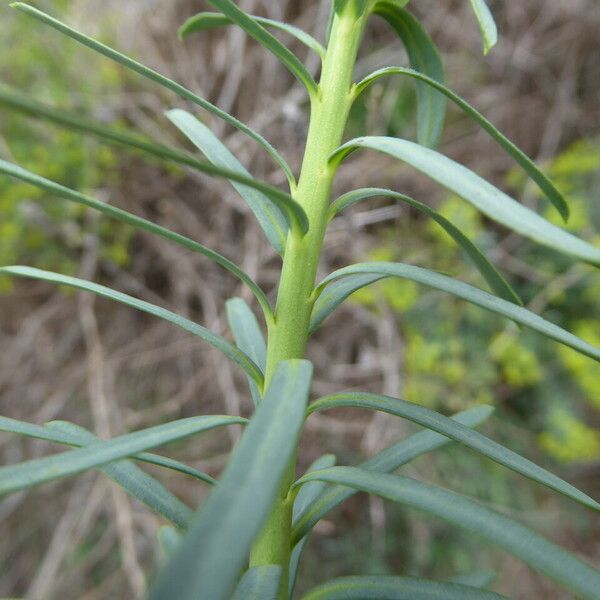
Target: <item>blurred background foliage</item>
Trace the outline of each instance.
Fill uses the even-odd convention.
[[[317,368],[315,394],[351,388],[391,393],[449,414],[480,402],[496,405],[497,415],[484,432],[565,476],[592,495],[600,493],[600,366],[586,358],[459,301],[408,282],[387,281],[356,293],[346,307],[328,320],[309,350]],[[197,413],[248,412],[250,405],[243,377],[197,341],[165,325],[106,302],[0,278],[0,409],[5,416],[38,422],[67,418],[106,436]],[[411,5],[443,52],[448,82],[544,167],[568,199],[573,213],[567,228],[600,245],[600,77],[597,61],[600,10],[596,1],[489,3],[500,25],[501,43],[483,60],[477,30],[466,1],[412,0]],[[0,594],[49,599],[139,598],[160,557],[156,540],[158,520],[117,492],[101,476],[92,474],[0,500]],[[279,262],[229,185],[133,155],[0,106],[0,156],[70,187],[125,208],[195,238],[236,261],[274,295]],[[185,84],[262,132],[297,169],[307,120],[305,96],[273,58],[235,29],[206,33],[181,44],[175,30],[191,14],[207,7],[200,0],[106,0],[43,0],[37,5]],[[21,263],[88,277],[171,308],[224,333],[224,299],[247,292],[207,261],[26,186],[3,178],[0,182],[0,264]],[[499,590],[514,598],[569,598],[512,560],[439,523],[358,495],[318,526],[302,569],[303,587],[340,574],[376,572],[446,577],[474,568],[493,568],[499,573]],[[162,111],[185,103],[2,5],[0,18],[0,84],[44,102],[172,144],[182,143],[162,116]],[[529,308],[600,346],[600,273],[501,230],[469,205],[384,157],[363,154],[340,170],[337,192],[372,184],[397,189],[431,204],[481,246],[507,276]],[[357,260],[400,260],[446,272],[479,286],[486,286],[444,230],[422,216],[382,199],[353,208],[334,221],[325,246],[322,273]],[[460,448],[420,458],[404,471],[489,501],[599,564],[600,530],[586,513]],[[310,417],[300,467],[324,452],[335,452],[340,464],[355,464],[413,430],[409,425],[387,416],[332,414]],[[452,107],[441,150],[489,178],[521,201],[559,223],[558,218],[501,150]],[[375,86],[355,106],[347,135],[368,133],[414,137],[415,98],[411,82],[391,79]],[[329,2],[241,0],[245,10],[292,22],[322,37]],[[169,454],[217,476],[237,435],[230,438],[207,437],[167,449]],[[405,64],[404,51],[382,23],[374,22],[368,31],[356,75],[386,64]],[[241,135],[200,114],[255,175],[283,185],[268,159]],[[0,436],[3,464],[55,451],[47,443]],[[207,491],[180,477],[156,472],[181,498],[196,506]],[[291,43],[303,59],[306,51]]]

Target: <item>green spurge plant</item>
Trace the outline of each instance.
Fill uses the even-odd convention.
[[[203,153],[205,160],[120,129],[113,129],[61,112],[6,90],[0,99],[5,106],[198,171],[229,180],[254,212],[266,236],[283,260],[275,308],[260,287],[230,260],[195,241],[1,160],[0,172],[197,252],[219,264],[251,289],[263,314],[267,338],[250,307],[238,297],[227,302],[227,313],[235,344],[180,315],[98,284],[29,267],[7,266],[0,268],[2,274],[42,280],[98,294],[169,321],[213,345],[245,371],[256,409],[250,419],[220,415],[192,417],[102,441],[73,424],[52,422],[42,426],[1,418],[0,429],[73,447],[66,452],[0,468],[0,493],[6,494],[96,467],[172,524],[161,531],[169,556],[148,593],[151,600],[285,599],[293,596],[298,564],[314,525],[355,492],[363,491],[437,517],[499,547],[583,599],[594,600],[600,595],[600,571],[513,519],[453,491],[392,473],[413,459],[454,441],[596,512],[600,504],[563,480],[474,430],[493,413],[489,406],[475,407],[450,417],[401,399],[360,392],[333,394],[308,404],[313,366],[303,358],[311,334],[354,291],[386,278],[402,278],[441,290],[530,328],[599,362],[600,350],[523,307],[515,292],[479,249],[458,228],[432,208],[395,191],[376,188],[354,190],[333,201],[330,197],[338,166],[353,151],[368,150],[387,154],[408,164],[444,186],[499,223],[527,237],[592,265],[600,266],[600,250],[532,212],[465,167],[434,151],[443,127],[446,100],[450,100],[486,130],[525,171],[565,220],[569,211],[561,194],[531,161],[478,112],[444,85],[442,62],[435,45],[402,0],[334,0],[325,46],[295,27],[246,14],[231,0],[208,0],[218,13],[200,13],[182,25],[181,36],[234,23],[276,56],[305,87],[311,104],[310,124],[300,176],[297,180],[279,153],[261,135],[181,85],[26,4],[16,2],[13,7],[162,86],[228,122],[262,146],[287,175],[289,192],[254,179],[210,130],[188,111],[172,110],[166,116]],[[381,195],[411,205],[436,221],[464,251],[486,281],[492,293],[415,265],[371,261],[342,268],[316,284],[316,272],[329,220],[349,205]],[[398,416],[424,427],[422,431],[402,440],[358,466],[337,466],[334,456],[322,456],[297,480],[295,473],[298,444],[306,420],[314,413],[339,407],[368,409]],[[399,75],[415,80],[418,104],[418,142],[386,137],[363,137],[344,142],[343,137],[351,107],[359,94],[380,77]],[[444,583],[406,577],[347,577],[327,582],[304,595],[304,600],[362,599],[490,599],[503,597],[488,590],[489,575],[475,572]],[[247,426],[219,481],[178,462],[147,452],[166,443],[230,424]],[[356,83],[352,76],[366,22],[375,15],[384,19],[404,42],[412,67],[388,67]],[[196,513],[134,464],[141,461],[180,471],[214,488]],[[271,33],[272,29],[294,36],[321,57],[322,69],[317,82],[296,56]],[[496,41],[496,28],[483,0],[472,0],[487,52]]]

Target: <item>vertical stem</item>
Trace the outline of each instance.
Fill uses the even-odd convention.
[[[274,325],[270,327],[265,378],[268,386],[279,361],[303,357],[308,337],[312,305],[311,298],[328,219],[328,208],[335,169],[328,164],[329,157],[341,143],[352,102],[353,71],[366,17],[364,13],[358,14],[354,2],[350,1],[334,18],[331,33],[318,90],[312,98],[310,123],[301,174],[294,196],[307,213],[310,225],[310,231],[303,237],[296,231],[290,231],[285,253],[275,313]],[[294,478],[296,459],[295,455],[271,514],[251,553],[250,566],[269,564],[281,565],[283,569],[280,598],[287,598],[288,570],[291,549],[290,540],[292,513],[292,502],[287,493]]]

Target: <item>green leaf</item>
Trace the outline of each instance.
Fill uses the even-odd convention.
[[[589,263],[600,265],[600,249],[589,244],[554,225],[507,195],[467,168],[437,152],[408,141],[386,137],[362,137],[349,142],[336,151],[332,160],[338,160],[359,147],[372,149],[389,155],[404,161],[472,204],[487,216],[512,230],[540,243]]]
[[[327,481],[379,496],[391,501],[428,513],[502,548],[534,569],[555,581],[585,600],[597,600],[600,584],[600,572],[523,525],[475,501],[445,489],[405,477],[378,473],[351,467],[335,467],[307,474],[298,481],[297,485],[314,481]]]
[[[298,516],[310,510],[311,506],[315,503],[326,487],[326,484],[321,482],[315,482],[301,487],[294,501],[293,510],[293,520],[297,520]],[[303,553],[309,538],[308,534],[294,546],[290,557],[288,585],[288,596],[292,599],[296,583],[298,567]],[[334,466],[336,462],[336,456],[329,454],[325,454],[313,462],[309,467],[307,472],[315,471]]]
[[[18,166],[0,159],[0,173],[13,177],[56,195],[62,198],[93,209],[136,228],[159,236],[192,251],[202,254],[228,271],[249,287],[255,296],[261,307],[268,322],[273,318],[272,308],[264,292],[252,278],[231,261],[218,253],[184,236],[123,210],[97,200],[32,173]]]
[[[286,175],[292,189],[294,188],[296,183],[293,173],[283,158],[271,144],[259,134],[237,119],[174,81],[149,68],[135,60],[79,32],[47,14],[27,4],[20,2],[13,2],[11,6],[27,14],[95,51],[166,88],[175,93],[182,98],[194,103],[228,123],[261,145],[282,169]]]
[[[165,557],[170,556],[181,542],[182,536],[178,530],[170,526],[163,526],[159,528],[158,536],[161,549]]]
[[[227,26],[233,24],[233,21],[228,17],[220,13],[201,12],[187,19],[184,24],[180,27],[178,33],[181,40],[190,34]],[[282,31],[294,37],[310,49],[314,51],[323,59],[326,52],[325,48],[313,37],[301,29],[292,25],[278,21],[254,15],[247,15],[254,21],[265,28],[270,28]]]
[[[427,430],[416,433],[384,450],[360,465],[362,469],[378,472],[392,472],[420,456],[450,444],[452,440],[447,437],[431,431]],[[315,502],[295,517],[291,543],[295,543],[302,539],[307,539],[307,535],[311,530],[326,514],[356,493],[355,490],[342,486],[329,487]],[[493,413],[493,408],[488,406],[477,406],[461,412],[451,417],[455,421],[469,427],[477,427]]]
[[[400,193],[380,188],[366,188],[352,191],[340,197],[332,204],[331,209],[332,214],[336,214],[350,206],[364,199],[380,196],[386,196],[406,203],[429,216],[434,220],[450,235],[469,257],[494,292],[504,299],[517,304],[522,304],[521,299],[508,283],[473,242],[472,242],[455,226],[447,219],[425,204]]]
[[[600,362],[600,350],[561,328],[530,311],[465,283],[444,275],[418,267],[399,263],[376,262],[356,264],[336,271],[325,278],[319,285],[317,289],[318,298],[313,310],[312,321],[312,330],[316,329],[326,316],[330,314],[349,294],[369,284],[367,276],[372,276],[372,282],[388,277],[398,277],[411,280],[448,293],[495,313],[511,319],[579,352]],[[351,280],[356,277],[354,286]]]
[[[41,426],[20,421],[4,417],[0,417],[0,431],[8,432],[74,447],[80,447],[88,445],[72,436],[67,435],[64,431],[58,432],[46,426]],[[131,457],[130,458],[153,465],[162,467],[188,475],[211,485],[216,483],[214,479],[207,474],[172,459],[162,456],[143,452]]]
[[[169,322],[199,337],[219,350],[243,369],[257,384],[262,385],[263,377],[261,370],[242,352],[222,337],[200,325],[166,309],[95,283],[80,279],[25,266],[12,266],[8,267],[0,267],[0,274],[4,274],[41,280],[82,290],[116,301]]]
[[[487,588],[496,580],[497,574],[491,570],[477,570],[458,575],[450,579],[449,582],[480,588]]]
[[[290,198],[283,202],[280,198],[272,199],[257,190],[235,182],[231,183],[252,210],[272,246],[277,250],[281,256],[284,252],[288,230],[288,224],[284,215],[288,215],[290,224],[296,220],[300,223],[303,218],[298,205]],[[220,140],[216,137],[210,129],[189,113],[180,109],[166,111],[166,115],[173,124],[192,141],[195,146],[215,165],[236,172],[245,177],[252,177],[237,159]]]
[[[387,21],[401,39],[406,49],[412,68],[427,75],[433,79],[442,82],[444,81],[444,69],[442,61],[436,46],[419,22],[412,14],[399,6],[397,2],[386,0],[380,0],[375,4],[373,12]],[[417,95],[418,124],[417,135],[419,143],[429,147],[434,147],[438,145],[444,125],[446,106],[446,100],[440,93],[426,85],[418,83],[416,87]]]
[[[377,576],[356,576],[337,578],[319,586],[302,596],[301,600],[502,600],[507,598],[496,593],[484,591],[456,583],[442,583],[407,577]]]
[[[236,6],[236,4],[230,0],[208,0],[209,3],[229,18],[232,22],[241,27],[244,31],[277,57],[288,69],[297,80],[304,85],[311,96],[315,95],[317,91],[317,85],[312,77],[303,64],[295,55],[260,24]]]
[[[227,319],[235,340],[236,346],[250,358],[264,373],[266,366],[266,358],[267,352],[265,340],[257,320],[254,314],[246,302],[240,298],[233,298],[226,302]],[[252,378],[248,378],[251,393],[255,406],[257,406],[262,396],[262,392]]]
[[[415,70],[401,67],[388,67],[373,72],[359,83],[356,88],[355,95],[359,94],[381,77],[395,74],[409,76],[439,91],[465,112],[470,117],[483,129],[515,160],[538,186],[556,208],[566,222],[569,216],[569,208],[566,201],[547,176],[542,173],[530,158],[504,135],[488,120],[479,112],[454,92],[441,83]]]
[[[356,392],[358,393],[341,393],[320,398],[308,407],[308,414],[335,408],[359,408],[378,411],[407,419],[426,428],[446,436],[509,469],[562,494],[596,511],[600,511],[600,504],[570,484],[532,462],[466,426],[423,406],[396,398],[375,394]]]
[[[149,595],[149,600],[195,600],[200,597],[216,600],[229,600],[240,571],[243,567],[252,544],[269,514],[271,506],[280,489],[283,478],[295,449],[304,420],[304,413],[310,388],[312,366],[309,362],[297,360],[280,362],[271,384],[234,452],[225,472],[195,518],[183,543],[159,576]]]
[[[193,516],[193,511],[170,492],[159,482],[129,461],[124,460],[106,465],[100,470],[131,495],[156,513],[169,520],[181,529],[185,529]],[[62,422],[53,422],[48,425],[49,428],[63,432],[77,440],[81,446],[89,447],[101,441],[101,440],[86,430],[70,423]]]
[[[485,56],[496,44],[498,37],[497,27],[492,14],[484,0],[471,0],[471,4],[479,26],[483,45],[483,52]]]
[[[279,565],[264,565],[249,569],[244,575],[237,587],[231,600],[278,600],[278,592],[282,569]]]
[[[184,419],[117,437],[108,441],[102,441],[89,446],[50,456],[0,468],[0,496],[57,479],[77,474],[89,469],[101,467],[115,461],[132,456],[141,452],[212,429],[226,425],[242,424],[247,421],[239,417],[223,416],[204,416]]]

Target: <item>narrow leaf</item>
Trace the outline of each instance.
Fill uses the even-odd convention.
[[[72,435],[67,435],[65,431],[56,431],[52,428],[28,423],[4,417],[0,417],[0,431],[8,432],[48,441],[74,447],[81,447],[87,445]],[[211,485],[215,484],[215,480],[207,474],[175,460],[159,455],[142,452],[130,458],[153,465],[162,467],[188,475]]]
[[[398,277],[411,280],[448,293],[495,313],[511,319],[579,352],[600,362],[600,349],[595,347],[525,308],[506,301],[477,288],[447,276],[415,266],[398,263],[377,262],[356,264],[336,271],[323,280],[316,291],[323,290],[313,309],[313,329],[351,293],[368,284],[367,276],[373,277],[372,281],[388,277]],[[329,289],[328,284],[356,276],[354,287],[349,280],[343,285]]]
[[[486,0],[471,0],[471,4],[477,20],[480,29],[483,47],[484,56],[496,45],[498,37],[497,27],[494,19],[485,1]]]
[[[250,174],[230,151],[213,133],[210,129],[189,113],[180,109],[166,111],[166,115],[175,126],[190,139],[195,146],[215,165],[236,172],[245,177],[251,178]],[[289,214],[290,206],[297,206],[295,202],[289,200],[284,204],[280,199],[276,200],[264,195],[256,189],[231,181],[234,187],[252,210],[272,246],[283,256],[288,232],[288,224],[284,215]],[[295,221],[294,216],[290,216],[291,222]]]
[[[262,385],[263,377],[261,370],[242,352],[222,337],[200,325],[166,309],[95,283],[80,279],[25,266],[12,266],[8,267],[0,267],[0,274],[4,274],[41,280],[82,290],[116,301],[169,322],[199,337],[222,352],[226,356],[236,363],[251,377],[260,385]]]
[[[185,529],[193,516],[193,511],[170,492],[159,482],[129,461],[124,460],[106,465],[102,468],[103,473],[125,490],[129,494],[141,502],[153,511],[167,519],[181,529]],[[97,437],[84,429],[70,423],[60,422],[55,422],[48,425],[53,429],[69,434],[78,439],[82,446],[90,446],[101,441]]]
[[[184,419],[117,437],[113,439],[63,453],[0,468],[0,496],[57,479],[77,474],[89,469],[97,468],[150,449],[225,425],[242,424],[247,421],[239,417],[221,416],[205,416]]]
[[[384,450],[360,465],[362,469],[378,472],[390,473],[420,456],[445,446],[453,442],[449,438],[429,430],[416,433]],[[335,486],[328,489],[305,510],[295,518],[292,536],[293,543],[305,538],[311,530],[326,514],[356,493],[353,489],[342,486]],[[493,408],[488,406],[477,406],[461,412],[451,417],[455,421],[469,427],[477,427],[487,419],[493,413]]]
[[[373,12],[387,21],[401,39],[406,49],[412,68],[427,75],[433,79],[442,82],[444,81],[444,70],[441,58],[436,46],[419,22],[411,13],[399,6],[397,2],[381,0],[375,4]],[[435,147],[439,142],[444,125],[446,106],[446,100],[440,93],[426,85],[419,83],[416,87],[417,93],[418,125],[418,142],[426,146]]]
[[[273,318],[272,308],[264,292],[252,278],[231,261],[218,253],[184,236],[123,210],[97,200],[30,172],[18,166],[0,159],[0,173],[13,177],[65,199],[98,211],[105,215],[118,220],[139,229],[159,236],[192,251],[202,254],[228,271],[245,284],[252,291],[264,312],[267,322]]]
[[[389,155],[404,161],[472,204],[488,217],[517,232],[535,241],[589,263],[600,265],[600,249],[576,237],[556,226],[516,201],[470,170],[437,152],[405,140],[383,137],[367,137],[356,139],[344,145],[336,152],[334,160],[341,158],[359,147],[372,149]]]
[[[315,503],[327,486],[327,484],[320,482],[314,482],[301,487],[294,501],[293,512],[293,519],[296,520],[298,516],[310,510],[311,506]],[[300,561],[308,540],[309,534],[308,534],[294,546],[290,557],[288,585],[288,597],[292,599],[297,579],[297,573]],[[326,454],[314,461],[309,467],[307,472],[319,470],[334,466],[336,462],[336,457],[330,454]]]
[[[159,576],[149,595],[149,600],[195,600],[200,597],[216,600],[229,600],[239,574],[247,558],[251,546],[267,517],[295,449],[304,420],[304,413],[310,388],[312,365],[306,361],[286,361],[279,364],[269,389],[237,446],[227,467],[219,482],[196,516],[183,543]]]
[[[178,33],[180,38],[183,39],[193,33],[205,31],[230,25],[234,22],[230,18],[220,13],[201,12],[189,18],[179,29]],[[252,20],[267,29],[271,28],[277,30],[284,32],[294,37],[310,49],[314,51],[323,59],[326,51],[324,47],[314,38],[303,30],[290,24],[254,15],[249,15]]]
[[[178,530],[170,526],[161,526],[158,532],[158,536],[161,549],[165,557],[170,556],[175,550],[181,541],[182,537]]]
[[[320,472],[309,473],[299,480],[298,484],[318,480],[348,486],[433,515],[503,549],[534,569],[560,584],[584,600],[596,600],[600,586],[600,572],[588,564],[519,523],[475,501],[445,489],[405,477],[378,473],[350,467],[334,467]]]
[[[337,578],[319,586],[302,596],[301,600],[463,600],[507,600],[507,598],[496,593],[484,591],[456,583],[442,583],[407,577],[377,576],[355,576]]]
[[[388,396],[360,392],[356,393],[342,393],[323,397],[309,406],[308,414],[335,408],[360,408],[378,411],[404,418],[450,438],[517,473],[558,492],[596,511],[600,511],[600,504],[568,483],[525,458],[470,428],[421,405]]]
[[[168,89],[184,99],[194,103],[223,120],[245,134],[252,139],[260,144],[283,170],[292,188],[295,186],[295,179],[291,170],[283,158],[267,140],[240,121],[176,82],[147,67],[135,60],[91,38],[43,12],[27,4],[20,2],[15,2],[10,5],[75,40],[93,50]]]
[[[272,565],[264,565],[249,569],[244,575],[237,587],[231,600],[278,600],[278,592],[282,569],[280,566]]]
[[[361,81],[356,88],[356,95],[360,94],[370,85],[381,77],[395,74],[408,76],[421,82],[439,91],[460,108],[494,139],[524,170],[551,202],[566,222],[569,216],[569,208],[565,199],[546,175],[540,171],[533,161],[479,112],[453,91],[438,81],[426,75],[414,70],[401,67],[387,67],[374,72]]]
[[[260,24],[236,6],[236,4],[230,0],[208,0],[209,3],[220,11],[234,23],[242,28],[244,31],[277,57],[288,69],[297,80],[304,85],[311,96],[317,92],[317,85],[302,63],[295,55]]]
[[[480,588],[487,588],[497,579],[497,575],[494,571],[488,570],[478,570],[465,573],[454,577],[449,580],[450,582]]]
[[[235,340],[236,346],[264,371],[266,366],[266,356],[267,352],[265,340],[257,320],[254,314],[246,302],[240,298],[233,298],[226,302],[227,319]],[[262,392],[253,379],[248,378],[251,393],[255,406],[257,406],[262,396]]]
[[[400,193],[389,190],[377,188],[366,188],[352,191],[338,198],[331,206],[331,213],[336,214],[348,207],[364,199],[380,196],[386,196],[406,203],[429,216],[434,220],[450,235],[469,257],[494,292],[504,299],[517,304],[523,303],[517,294],[476,245],[472,242],[455,226],[446,218],[425,204]]]

